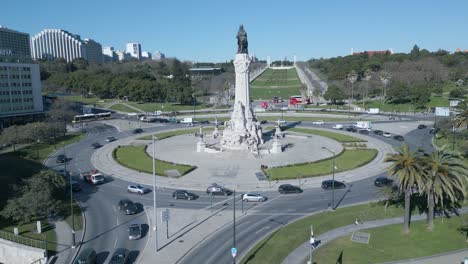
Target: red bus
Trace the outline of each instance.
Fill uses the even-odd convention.
[[[304,104],[310,104],[310,97],[306,97],[305,101],[304,102],[303,97],[298,95],[299,96],[290,96],[289,104],[291,105]]]

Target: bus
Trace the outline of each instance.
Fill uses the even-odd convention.
[[[106,113],[88,114],[74,116],[73,121],[71,122],[76,123],[87,122],[99,120],[110,119],[111,117],[111,113],[109,112],[104,112]]]
[[[295,106],[293,105],[304,104],[310,104],[310,97],[306,97],[305,101],[304,101],[302,96],[298,95],[294,96],[290,96],[289,103],[289,104]]]

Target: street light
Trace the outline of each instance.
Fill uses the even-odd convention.
[[[328,151],[333,154],[333,159],[332,176],[332,205],[331,210],[334,210],[335,208],[335,200],[334,202],[335,194],[334,196],[335,188],[335,156],[336,158],[335,152],[325,147],[322,147],[322,149],[324,149]]]
[[[313,257],[312,259],[313,254],[313,250],[315,247],[315,238],[312,224],[310,227],[311,232],[310,237],[310,261],[309,259],[310,264],[313,264]]]
[[[63,150],[64,155],[65,157],[64,166],[64,170],[65,178],[68,174],[69,178],[70,192],[70,204],[71,220],[72,230],[71,228],[72,234],[72,248],[75,248],[76,246],[75,234],[74,219],[73,200],[73,195],[72,178],[71,174],[72,173],[67,173],[66,163],[67,165],[66,150],[66,145],[64,145]]]
[[[153,195],[154,215],[154,227],[153,227],[155,234],[155,243],[156,253],[158,250],[157,229],[157,207],[156,188],[156,174],[155,155],[155,142],[157,139],[156,135],[152,134],[152,159],[153,179]]]

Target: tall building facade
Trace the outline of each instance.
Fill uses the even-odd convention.
[[[52,60],[58,58],[62,58],[69,62],[76,58],[83,58],[91,63],[102,63],[103,59],[102,54],[102,46],[98,43],[90,39],[86,39],[83,41],[79,35],[74,35],[67,31],[59,29],[45,29],[31,38],[31,55],[33,59],[43,59]]]
[[[152,56],[152,59],[155,60],[160,60],[165,58],[165,54],[160,52],[161,51],[159,51],[155,52]]]
[[[118,60],[117,55],[114,49],[114,47],[104,47],[102,50],[102,51],[104,58],[104,62],[114,62]]]
[[[116,53],[116,58],[117,56],[118,61],[122,61],[127,60],[133,57],[128,53],[127,52],[118,50],[118,51],[114,52]]]
[[[150,52],[144,51],[142,53],[142,60],[150,60],[152,58],[152,54]]]
[[[141,48],[141,44],[139,43],[127,43],[126,46],[126,52],[130,54],[130,56],[139,60],[141,60],[142,53]]]
[[[39,65],[31,62],[30,53],[30,43],[28,34],[1,27],[0,28],[0,128],[6,127],[20,119],[24,120],[33,120],[35,115],[43,113],[43,105]]]

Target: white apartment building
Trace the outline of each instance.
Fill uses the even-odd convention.
[[[141,60],[142,54],[141,48],[141,44],[139,43],[127,43],[126,46],[126,52],[130,54],[130,56],[139,60]]]
[[[127,52],[118,50],[118,51],[115,52],[116,56],[118,60],[118,61],[122,61],[132,58],[132,56],[128,53]]]
[[[112,47],[104,47],[102,50],[102,51],[104,58],[104,62],[113,62],[117,60],[117,55],[114,49],[114,47],[110,46]]]
[[[165,54],[160,52],[161,51],[157,51],[152,55],[152,59],[155,60],[160,60],[165,58]]]
[[[43,59],[52,60],[58,58],[64,58],[67,62],[71,62],[74,58],[83,58],[91,63],[102,63],[102,48],[100,44],[90,39],[81,40],[80,36],[72,34],[67,31],[59,29],[45,29],[31,38],[31,55],[33,59]]]
[[[142,53],[142,60],[150,60],[152,58],[152,54],[150,52],[144,51]]]

